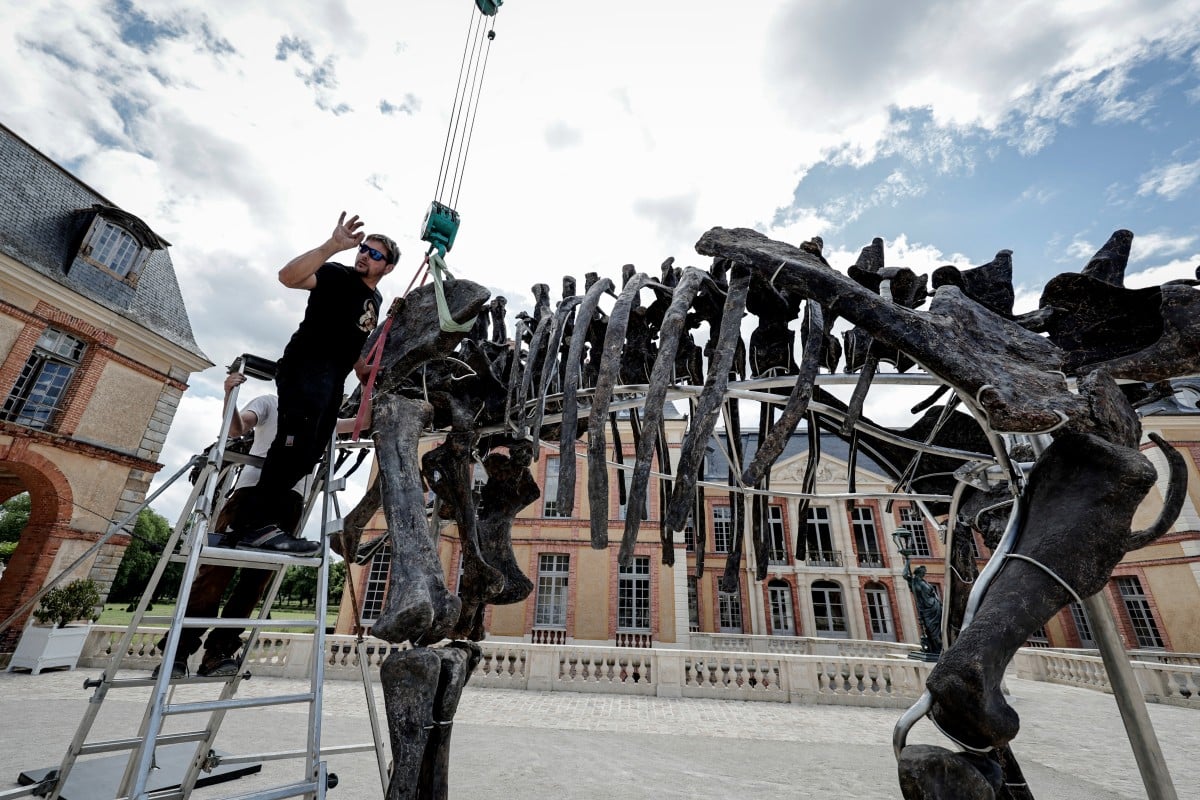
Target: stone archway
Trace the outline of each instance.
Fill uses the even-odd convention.
[[[27,449],[19,440],[0,448],[0,495],[10,498],[24,491],[29,492],[31,500],[30,517],[0,582],[0,620],[6,619],[45,584],[63,540],[62,533],[70,529],[72,510],[72,494],[70,484],[58,467],[44,457]],[[11,653],[20,637],[24,621],[22,617],[0,635],[0,654]]]

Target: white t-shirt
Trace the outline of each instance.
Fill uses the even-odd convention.
[[[265,457],[276,436],[278,423],[278,400],[276,395],[270,394],[254,397],[241,411],[254,413],[256,417],[254,429],[254,440],[248,454],[259,457]],[[260,466],[245,464],[242,469],[234,488],[257,485],[261,471]],[[311,475],[303,478],[292,488],[306,498],[311,482]]]

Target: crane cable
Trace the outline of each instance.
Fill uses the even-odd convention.
[[[435,199],[453,208],[457,204],[470,146],[491,44],[495,37],[495,15],[486,15],[472,2],[472,12],[458,77],[454,101],[448,126],[439,171]],[[490,25],[485,24],[490,17]]]

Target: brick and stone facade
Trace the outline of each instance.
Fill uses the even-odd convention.
[[[141,222],[68,173],[6,127],[0,130],[0,235],[0,386],[7,409],[0,417],[0,500],[28,491],[32,514],[0,583],[0,619],[7,618],[107,531],[111,522],[133,514],[143,503],[189,375],[212,365],[194,339],[166,245]],[[66,335],[83,346],[78,363],[70,363],[69,377],[47,420],[19,415],[32,371],[55,359],[37,348],[47,332]],[[80,247],[91,225],[101,218],[133,229],[145,247],[135,272],[122,278],[82,258]],[[118,533],[77,574],[92,577],[107,594],[129,537]],[[14,648],[24,620],[19,620],[0,636],[0,659]]]

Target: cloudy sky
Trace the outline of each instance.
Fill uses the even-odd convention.
[[[820,234],[831,262],[844,268],[875,235],[886,239],[889,263],[924,270],[945,263],[984,264],[1000,249],[1013,249],[1021,305],[1030,308],[1046,278],[1079,268],[1115,228],[1136,233],[1130,286],[1193,276],[1200,254],[1200,6],[1198,0],[849,2],[611,0],[587,6],[560,0],[509,0],[500,12],[458,205],[464,223],[448,262],[454,271],[509,297],[510,314],[530,302],[529,286],[591,271],[617,278],[624,262],[654,274],[665,257],[704,267],[692,245],[709,226],[748,226],[796,243]],[[290,257],[323,241],[343,208],[399,240],[405,256],[381,288],[386,298],[403,291],[420,259],[419,225],[434,191],[472,7],[470,0],[167,2],[163,0],[0,0],[0,120],[168,240],[197,339],[212,360],[225,365],[243,351],[276,358],[301,315],[305,294],[280,287],[274,273]],[[222,369],[195,375],[162,458],[168,473],[216,435]]]

